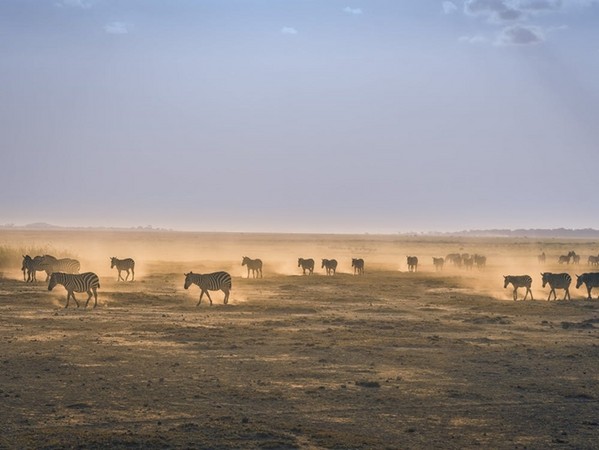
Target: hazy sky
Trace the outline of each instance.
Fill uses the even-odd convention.
[[[185,230],[353,232],[441,231],[481,228],[599,228],[599,208],[595,202],[599,178],[599,0],[360,0],[1,0],[0,5],[0,223],[23,224],[40,221],[61,225],[102,226],[149,225]]]

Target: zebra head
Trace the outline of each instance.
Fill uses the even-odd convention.
[[[110,257],[111,263],[111,269],[115,267],[117,258],[115,257]]]
[[[504,276],[504,289],[507,288],[510,281],[509,280],[509,276]]]
[[[303,263],[303,258],[298,258],[298,267],[301,267],[302,261]]]
[[[584,277],[582,276],[576,275],[577,279],[576,288],[578,289],[582,285],[584,281]]]
[[[57,279],[56,272],[54,273],[52,273],[50,277],[48,287],[48,291],[51,291],[57,284]]]
[[[242,263],[241,265],[243,266],[249,263],[250,259],[249,257],[245,256],[242,259]]]
[[[549,280],[549,277],[550,273],[541,273],[542,279],[542,286],[544,289]]]
[[[190,272],[185,274],[184,273],[185,277],[184,289],[188,289],[192,283],[193,273],[194,272]]]
[[[23,255],[23,259],[22,266],[21,270],[24,272],[26,270],[27,266],[32,260],[32,258],[28,255]]]

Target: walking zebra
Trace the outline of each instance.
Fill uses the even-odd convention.
[[[85,305],[86,309],[93,294],[95,300],[94,309],[97,305],[97,288],[100,288],[99,276],[92,272],[88,272],[80,274],[69,274],[61,272],[53,272],[50,276],[48,290],[50,291],[58,284],[63,285],[67,291],[67,301],[65,307],[66,309],[68,307],[70,298],[72,298],[79,308],[79,303],[75,297],[74,292],[88,292],[88,297]]]
[[[22,269],[25,283],[26,282],[32,282],[37,281],[36,276],[36,271],[46,271],[48,267],[44,260],[42,256],[36,256],[32,258],[28,255],[23,255]]]
[[[584,283],[586,286],[588,294],[588,300],[591,300],[592,298],[591,292],[593,287],[599,287],[599,273],[584,273],[581,275],[576,275],[577,279],[576,288],[578,289]]]
[[[228,303],[229,296],[232,286],[232,282],[230,274],[223,271],[206,274],[196,274],[192,272],[185,274],[185,279],[184,288],[187,289],[193,284],[198,285],[201,290],[199,300],[196,306],[200,305],[204,294],[206,294],[212,307],[212,301],[208,291],[214,291],[221,290],[225,293],[224,300],[224,304]]]
[[[599,256],[594,256],[592,255],[588,257],[588,259],[587,264],[591,266],[598,266],[599,264]]]
[[[565,289],[564,300],[567,298],[570,299],[569,287],[571,283],[571,276],[566,273],[552,273],[546,272],[541,274],[542,276],[542,286],[544,289],[547,283],[551,288],[547,301],[551,300],[551,294],[553,294],[556,301],[557,297],[555,289]]]
[[[522,287],[526,287],[526,292],[525,296],[523,300],[525,300],[530,292],[531,300],[534,300],[533,295],[531,290],[532,278],[528,275],[515,276],[509,275],[504,277],[504,290],[511,283],[513,286],[513,300],[516,301],[517,299],[517,292],[518,288]]]
[[[462,263],[462,258],[460,254],[458,253],[451,253],[446,256],[445,260],[447,261],[455,266],[461,267]]]
[[[409,272],[416,272],[417,270],[418,262],[418,258],[415,256],[407,256],[407,263]]]
[[[546,260],[546,256],[545,252],[542,252],[541,254],[537,256],[538,262],[540,264],[545,264]]]
[[[433,262],[436,271],[443,270],[444,262],[445,262],[444,258],[440,257],[439,258],[433,257]]]
[[[44,270],[46,271],[47,276],[46,281],[49,281],[50,275],[54,272],[61,272],[71,274],[75,274],[79,273],[80,267],[79,261],[75,259],[67,258],[58,259],[51,255],[43,255],[43,262],[46,266]]]
[[[258,274],[261,279],[262,277],[262,270],[263,264],[261,259],[252,259],[246,256],[244,256],[242,260],[242,266],[246,265],[248,270],[247,277],[248,279],[250,275],[250,271],[252,272],[253,278],[256,278]]]
[[[354,275],[358,274],[359,275],[365,274],[364,273],[364,260],[361,258],[352,258],[352,266],[354,269]]]
[[[479,269],[486,267],[486,260],[487,260],[486,256],[482,255],[475,254],[473,257],[474,263],[477,267]]]
[[[570,262],[571,255],[569,254],[567,255],[560,255],[558,259],[558,263],[561,264],[565,263],[567,264],[571,263]]]
[[[314,268],[314,261],[311,257],[310,259],[298,258],[298,267],[302,267],[303,275],[306,275],[306,271],[307,269],[309,274],[313,274]]]
[[[122,260],[115,257],[111,257],[111,269],[116,267],[118,272],[117,282],[121,280],[123,281],[127,281],[131,271],[132,277],[131,281],[134,281],[135,272],[134,271],[135,265],[135,261],[131,258],[122,259]],[[127,274],[124,280],[121,275],[121,271],[126,271]]]
[[[322,259],[322,263],[321,268],[325,268],[326,270],[326,274],[329,275],[334,275],[336,274],[336,270],[338,263],[336,259],[330,259],[332,260],[326,259]]]

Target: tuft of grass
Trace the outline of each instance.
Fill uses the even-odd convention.
[[[21,268],[24,255],[29,255],[33,257],[40,255],[51,254],[60,258],[67,257],[76,258],[76,256],[68,254],[67,252],[57,249],[50,245],[42,246],[16,247],[5,245],[0,245],[0,268],[7,269]]]

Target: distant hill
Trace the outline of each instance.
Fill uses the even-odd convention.
[[[433,235],[453,236],[476,237],[518,237],[541,238],[584,238],[599,239],[599,230],[590,228],[580,229],[575,229],[558,228],[554,229],[499,229],[477,230],[465,230],[457,232],[439,233],[430,233]]]

